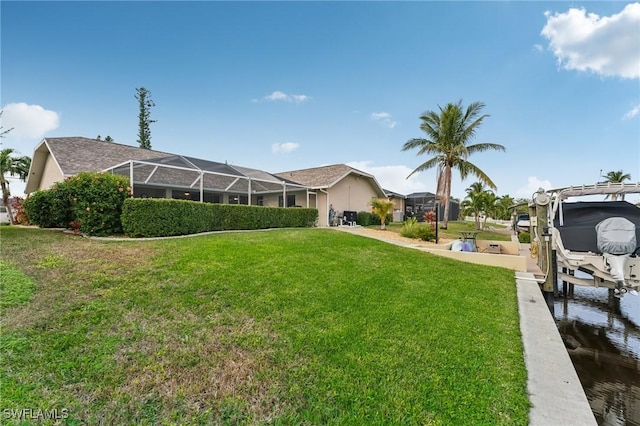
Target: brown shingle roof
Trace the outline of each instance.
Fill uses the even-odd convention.
[[[81,137],[62,137],[58,138],[45,138],[46,143],[49,147],[51,153],[60,167],[64,175],[74,175],[83,171],[100,171],[129,160],[143,160],[170,156],[171,154],[116,143]]]
[[[351,172],[355,172],[364,176],[371,176],[366,173],[360,171],[344,164],[337,164],[335,165],[331,165],[313,168],[276,173],[275,175],[281,178],[289,180],[305,186],[316,188],[328,187],[336,183],[337,181]]]

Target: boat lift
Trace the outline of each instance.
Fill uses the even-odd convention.
[[[640,194],[640,182],[631,184],[619,183],[601,183],[593,185],[574,186],[546,191],[541,189],[534,193],[529,207],[536,217],[531,216],[531,231],[532,241],[538,244],[538,262],[542,271],[546,271],[544,279],[539,281],[543,286],[543,292],[557,294],[557,278],[574,285],[610,288],[617,293],[640,291],[640,207],[625,201],[615,201],[625,194]],[[591,195],[599,195],[608,196],[609,201],[568,202],[569,197],[581,197]],[[625,243],[616,243],[618,248],[601,248],[608,236],[618,239],[623,239]],[[575,277],[575,270],[588,274],[590,278]]]

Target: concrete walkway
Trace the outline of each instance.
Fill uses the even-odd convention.
[[[515,272],[515,279],[517,291],[521,333],[524,349],[525,364],[528,372],[527,389],[532,407],[529,414],[530,426],[598,426],[581,384],[536,279],[545,276],[530,255],[529,245],[520,244],[520,256],[527,256],[527,272]],[[355,227],[332,228],[414,249],[421,249],[416,245],[403,243],[399,241],[368,235]]]

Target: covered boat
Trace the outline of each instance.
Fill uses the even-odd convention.
[[[617,198],[625,194],[640,194],[640,183],[630,184],[601,184],[564,188],[548,191],[553,200],[550,212],[552,219],[550,229],[559,267],[563,268],[563,272],[558,274],[559,278],[572,284],[614,288],[618,294],[629,290],[636,291],[640,289],[640,208],[628,201],[587,201],[569,202],[567,198],[591,195],[601,195]],[[573,276],[576,269],[591,275],[591,279],[580,278]]]

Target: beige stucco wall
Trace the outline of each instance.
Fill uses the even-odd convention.
[[[43,190],[48,189],[55,183],[64,180],[64,176],[57,165],[50,154],[49,156],[48,154],[45,164],[41,179],[40,180],[39,190]]]
[[[514,242],[506,241],[499,241],[477,240],[476,242],[479,252],[472,252],[450,251],[451,243],[425,248],[424,250],[437,255],[467,262],[485,265],[502,267],[521,272],[527,272],[526,258],[519,255],[519,244]],[[500,245],[501,254],[497,254],[483,253],[482,251],[487,248],[489,243],[498,244]]]
[[[500,247],[500,253],[503,254],[515,255],[519,255],[519,243],[511,241],[505,241],[483,240],[477,240],[476,243],[479,252],[483,252],[488,250],[489,244],[498,244]]]
[[[405,199],[393,196],[388,199],[394,204],[394,211],[400,211],[404,213],[405,209]]]
[[[527,272],[526,262],[526,258],[518,255],[500,254],[501,255],[476,252],[468,252],[452,251],[442,246],[438,246],[440,247],[426,248],[424,250],[436,255],[460,260],[466,262],[484,265],[502,267],[513,270],[523,272]]]
[[[329,202],[339,215],[344,211],[371,211],[370,200],[379,196],[374,188],[370,179],[361,176],[349,175],[332,187],[328,189],[329,197]],[[321,215],[321,219],[324,219],[324,223],[320,222],[320,226],[326,226],[327,219],[326,206],[325,213]]]

